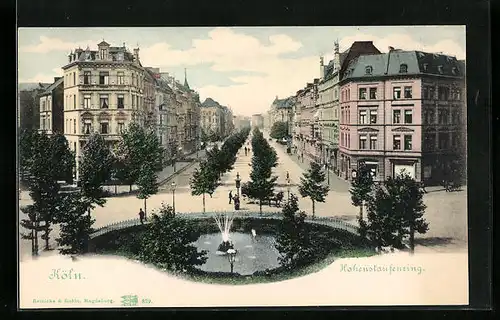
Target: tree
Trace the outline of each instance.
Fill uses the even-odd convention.
[[[59,180],[63,180],[69,183],[73,183],[73,171],[75,167],[76,163],[75,158],[75,153],[70,150],[69,144],[66,138],[63,134],[57,133],[50,137],[51,142],[52,160],[52,164],[58,168],[56,179]]]
[[[369,200],[370,194],[373,188],[374,183],[372,174],[370,169],[365,165],[361,163],[357,171],[356,176],[353,180],[351,189],[350,189],[352,204],[359,207],[359,214],[358,221],[360,222],[360,226],[364,222],[363,217],[363,208],[365,203]]]
[[[24,129],[20,132],[19,139],[19,158],[20,172],[21,180],[25,181],[31,169],[32,161],[34,146],[35,142],[38,137],[38,133],[36,131]]]
[[[145,163],[141,168],[137,182],[138,188],[138,193],[137,198],[144,199],[144,210],[145,216],[147,213],[147,200],[152,194],[156,194],[158,191],[158,186],[157,175],[153,167],[150,163]]]
[[[205,194],[212,194],[220,184],[219,179],[216,172],[215,172],[209,167],[205,161],[200,164],[200,169],[196,169],[192,177],[190,184],[191,190],[191,194],[197,196],[202,194],[203,200],[203,213],[205,213]]]
[[[62,254],[80,254],[86,252],[88,247],[88,242],[90,234],[94,231],[92,226],[95,221],[87,212],[92,204],[87,200],[81,198],[81,194],[77,192],[65,195],[61,205],[62,209],[62,213],[57,220],[59,222],[60,228],[59,236],[56,240],[60,247],[59,251]]]
[[[403,172],[395,178],[390,178],[384,183],[393,205],[393,213],[397,219],[396,228],[396,245],[399,245],[406,236],[409,238],[410,252],[414,254],[414,241],[415,231],[422,234],[428,232],[428,224],[423,217],[426,207],[423,201],[423,192],[421,189],[420,184],[407,173]]]
[[[290,199],[284,206],[282,210],[283,218],[280,223],[275,246],[280,254],[279,260],[281,265],[287,269],[292,269],[306,262],[312,256],[309,233],[305,221],[306,216],[305,212],[299,210],[297,197],[291,193]]]
[[[80,180],[80,186],[84,202],[89,204],[88,212],[90,216],[90,210],[96,205],[103,206],[106,202],[102,188],[103,184],[110,179],[112,167],[114,160],[110,150],[103,137],[98,134],[92,134],[83,148],[82,159],[79,168],[80,172],[79,176]]]
[[[311,162],[307,173],[306,171],[301,178],[301,183],[299,186],[299,192],[302,197],[309,197],[312,202],[312,213],[313,219],[315,216],[315,202],[325,202],[325,198],[329,191],[329,186],[324,185],[325,179],[325,174],[321,170],[321,166],[316,162]]]
[[[43,226],[40,226],[40,217],[35,209],[34,205],[29,205],[21,209],[22,212],[27,215],[28,219],[22,219],[20,223],[21,226],[29,232],[21,234],[22,239],[29,240],[31,241],[32,249],[32,255],[38,255],[39,248],[38,243],[38,233],[43,230]]]
[[[207,259],[205,250],[198,252],[197,247],[191,244],[199,239],[200,234],[194,226],[192,221],[175,216],[172,207],[163,205],[159,213],[152,215],[151,223],[146,226],[146,231],[142,239],[142,250],[139,255],[141,259],[147,263],[152,263],[157,264],[171,271],[178,271],[182,272],[191,271],[197,266],[205,263]]]
[[[368,199],[368,212],[367,235],[375,242],[378,247],[385,246],[391,246],[397,248],[403,247],[403,240],[409,236],[410,248],[410,252],[414,253],[414,236],[415,232],[424,233],[428,230],[428,223],[422,218],[426,208],[423,202],[423,193],[418,182],[417,182],[407,174],[403,173],[395,178],[388,178],[385,182],[383,187],[377,187],[373,196]]]
[[[281,140],[281,139],[289,137],[288,136],[288,124],[287,122],[283,122],[280,121],[276,122],[272,125],[270,135],[272,138]]]

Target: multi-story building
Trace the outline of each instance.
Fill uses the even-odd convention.
[[[289,133],[291,132],[292,120],[293,116],[292,112],[293,110],[293,106],[295,103],[295,96],[288,97],[284,99],[279,99],[277,95],[271,106],[269,112],[269,124],[271,129],[275,122],[284,122],[288,124],[289,128]]]
[[[341,176],[351,180],[353,171],[363,162],[371,169],[375,179],[380,181],[388,177],[393,177],[405,170],[417,180],[429,183],[439,182],[449,173],[450,167],[458,161],[463,163],[465,148],[463,141],[465,134],[464,125],[466,113],[464,89],[465,90],[464,66],[454,57],[417,51],[403,51],[390,48],[389,53],[363,56],[351,61],[341,82],[340,105],[340,162]]]
[[[232,110],[228,107],[224,106],[222,106],[223,117],[222,136],[223,138],[227,137],[232,133],[234,129],[233,114]]]
[[[242,116],[234,116],[234,125],[236,130],[241,130],[242,128],[251,127],[251,119],[250,117]]]
[[[253,114],[251,120],[251,125],[252,127],[256,127],[260,129],[263,129],[264,127],[264,117],[260,114]]]
[[[64,96],[64,77],[55,77],[53,83],[49,86],[39,95],[40,115],[40,125],[39,130],[44,132],[50,135],[57,132],[62,134],[63,130],[64,114],[63,110]]]
[[[224,130],[224,126],[225,118],[223,106],[216,101],[209,97],[202,103],[201,113],[200,120],[201,118],[200,125],[204,135],[209,137],[215,135],[223,138]]]
[[[320,162],[321,156],[319,145],[321,134],[319,123],[319,108],[317,107],[318,91],[318,87],[319,79],[315,79],[313,83],[308,83],[305,88],[298,91],[296,95],[294,113],[294,120],[293,131],[294,135],[293,140],[294,149],[296,149],[296,153],[302,158],[305,156],[312,160]]]
[[[84,146],[92,132],[99,132],[110,145],[114,145],[120,138],[120,134],[130,122],[140,120],[139,115],[143,114],[144,102],[144,69],[141,65],[139,58],[139,49],[134,49],[133,55],[124,47],[112,47],[103,40],[96,50],[87,49],[83,50],[79,48],[70,54],[68,64],[62,67],[64,71],[64,133],[72,150],[76,152],[76,177],[78,181],[78,172],[79,160]]]
[[[320,162],[325,163],[335,172],[338,172],[338,153],[339,131],[339,82],[349,62],[361,55],[380,54],[380,51],[374,46],[372,41],[355,41],[348,50],[340,53],[338,41],[334,43],[334,52],[333,59],[326,66],[322,56],[320,59],[320,80],[318,84],[318,98],[317,102],[319,110],[320,142],[318,145]]]
[[[19,128],[29,130],[38,130],[40,126],[40,118],[39,114],[40,110],[40,102],[39,95],[45,91],[50,84],[43,83],[39,83],[36,87],[32,88],[23,88],[19,90],[18,95],[18,124]]]

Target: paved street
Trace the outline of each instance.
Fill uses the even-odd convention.
[[[429,190],[424,199],[427,206],[426,219],[430,225],[430,229],[426,235],[417,235],[418,242],[426,246],[417,250],[428,251],[446,251],[465,250],[467,238],[467,213],[466,187],[463,191],[448,193],[441,190]],[[164,203],[172,205],[173,195],[171,184],[174,180],[176,184],[175,197],[176,212],[202,212],[202,196],[192,196],[189,184],[193,172],[199,165],[195,164],[176,175],[161,187],[159,193],[153,196],[147,200],[147,212],[157,209]],[[351,205],[348,183],[332,175],[329,194],[325,203],[316,203],[316,216],[334,216],[352,223],[356,223],[357,208]],[[222,184],[211,197],[206,194],[206,211],[228,211],[233,210],[233,206],[228,203],[228,194],[230,190],[236,191],[235,180],[238,172],[243,183],[249,180],[251,169],[251,153],[245,156],[244,151],[240,150],[233,170],[222,177]],[[97,208],[91,212],[96,220],[95,227],[97,228],[114,222],[138,217],[139,208],[143,208],[143,200],[137,199],[135,195],[108,198],[105,206]],[[287,195],[286,178],[286,171],[290,174],[291,183],[290,192],[298,195],[298,186],[301,177],[307,167],[294,159],[295,155],[288,155],[282,146],[274,142],[270,142],[277,152],[279,165],[274,169],[274,174],[278,176],[278,185],[277,190],[282,190]],[[299,207],[310,215],[311,209],[311,200],[299,197],[300,201]],[[242,201],[241,206],[241,211],[259,211],[259,204],[252,204]],[[30,252],[30,245],[29,241],[22,240],[22,252]],[[29,196],[24,191],[20,205],[29,203]],[[281,209],[263,205],[263,211],[277,211]],[[54,238],[57,231],[53,230]]]

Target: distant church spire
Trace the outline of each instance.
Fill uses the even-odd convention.
[[[189,88],[189,85],[187,79],[187,71],[185,67],[185,77],[184,86],[187,88]]]

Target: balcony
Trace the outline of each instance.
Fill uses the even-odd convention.
[[[85,87],[107,87],[111,86],[116,87],[121,87],[132,86],[142,90],[142,86],[140,89],[137,85],[137,83],[133,85],[132,82],[132,77],[112,75],[108,76],[104,78],[98,75],[94,75],[88,76],[80,75],[78,78],[78,85]]]

